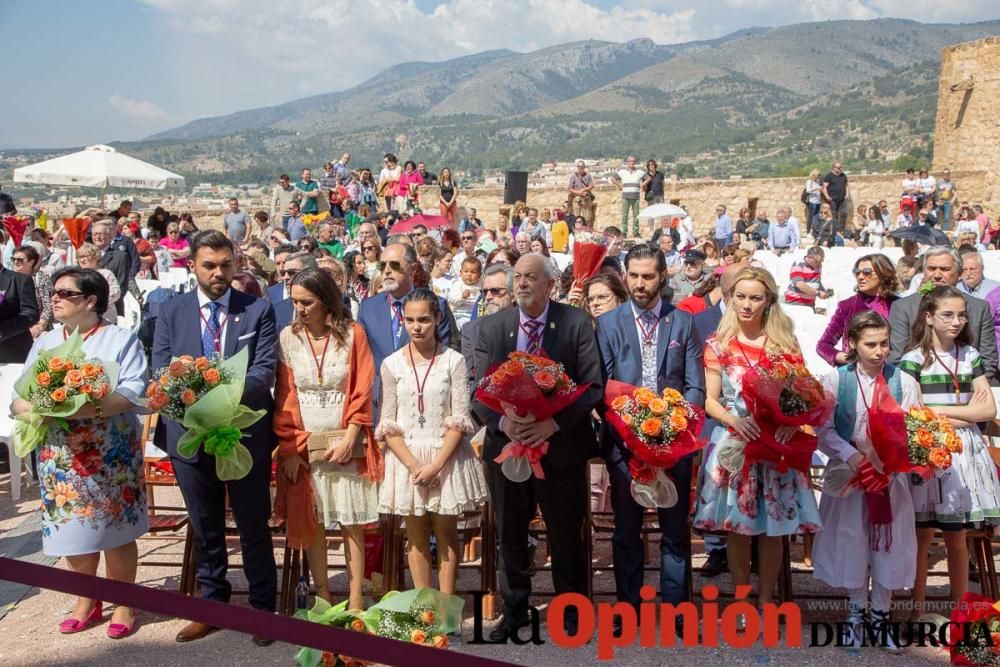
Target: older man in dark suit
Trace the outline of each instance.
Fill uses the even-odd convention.
[[[998,354],[992,312],[987,302],[971,295],[964,295],[967,307],[968,321],[966,327],[970,336],[970,345],[980,352],[983,362],[983,367],[992,385],[996,386],[1000,381],[998,374]],[[890,310],[891,346],[890,362],[896,363],[907,350],[912,327],[923,295],[919,291],[894,302]],[[957,286],[961,276],[962,261],[955,249],[947,246],[938,246],[928,249],[924,254],[924,278],[938,285]]]
[[[198,559],[197,578],[204,598],[228,603],[232,588],[226,577],[228,562],[225,535],[227,497],[240,537],[244,568],[249,585],[249,601],[254,608],[270,612],[275,611],[277,579],[269,521],[271,513],[270,485],[271,453],[275,445],[271,414],[274,408],[272,395],[277,359],[274,309],[268,302],[229,288],[237,269],[234,244],[219,231],[210,230],[197,233],[191,241],[191,267],[198,281],[197,289],[165,302],[156,323],[152,356],[153,368],[167,367],[173,357],[184,355],[229,358],[246,347],[249,359],[242,403],[251,409],[266,410],[266,416],[246,430],[244,442],[254,460],[250,473],[240,480],[222,481],[217,477],[214,458],[200,451],[192,460],[179,456],[176,443],[186,430],[177,422],[164,418],[166,444],[195,534]],[[177,633],[176,640],[183,643],[203,637],[216,628],[194,621]],[[266,637],[253,636],[254,643],[263,646],[273,642]]]
[[[599,317],[597,323],[597,339],[606,378],[650,389],[658,393],[667,387],[676,388],[692,404],[703,407],[705,399],[705,381],[702,363],[702,341],[689,314],[675,309],[660,298],[660,291],[668,279],[664,254],[653,245],[644,243],[633,247],[626,255],[625,268],[630,301]],[[602,430],[602,451],[609,471],[615,519],[612,549],[618,601],[632,603],[638,609],[645,571],[645,553],[640,535],[645,510],[631,495],[630,453],[616,433],[606,426]],[[658,509],[660,532],[660,588],[662,601],[675,605],[688,599],[687,585],[690,574],[687,567],[691,548],[688,521],[693,454],[679,461],[669,472],[678,490],[678,501],[673,507]],[[603,402],[598,409],[603,412]]]
[[[555,593],[587,593],[590,564],[584,553],[585,518],[589,500],[587,462],[596,452],[596,438],[590,415],[603,393],[600,359],[590,316],[582,310],[548,299],[555,282],[554,270],[543,255],[531,254],[521,257],[515,266],[514,283],[516,306],[482,319],[477,337],[475,363],[477,381],[515,351],[545,354],[562,365],[568,376],[579,385],[590,385],[577,401],[550,419],[523,424],[500,416],[476,400],[473,409],[487,429],[483,458],[487,461],[491,499],[496,517],[500,546],[500,587],[503,600],[503,619],[490,635],[491,641],[506,641],[528,622],[528,604],[531,591],[528,528],[539,505],[545,521],[552,558],[552,574]],[[548,441],[549,449],[541,461],[545,479],[532,478],[520,483],[507,479],[494,459],[511,440],[533,447]],[[578,620],[571,608],[564,617],[565,630],[572,636],[576,633]]]

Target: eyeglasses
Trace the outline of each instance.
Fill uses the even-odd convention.
[[[71,290],[63,289],[57,289],[52,291],[53,296],[63,300],[82,296],[85,294],[83,292]]]
[[[403,266],[399,261],[392,260],[387,262],[383,261],[377,262],[376,266],[378,271],[379,272],[383,272],[386,267],[397,273],[405,273]]]
[[[279,272],[280,275],[284,277],[286,276],[291,278],[297,275],[301,271],[297,269],[281,269]]]
[[[367,246],[369,247],[364,247],[363,250],[365,252],[376,251],[378,247],[372,246]]]
[[[589,305],[598,305],[603,304],[608,302],[614,298],[614,296],[610,294],[597,294],[599,295],[588,296],[586,299],[586,303]]]
[[[855,277],[862,276],[869,277],[874,275],[875,271],[871,268],[865,268],[863,269],[854,269],[853,273]]]
[[[469,241],[469,240],[473,241],[476,240],[476,236],[463,236],[462,235],[461,240],[465,241]]]
[[[935,313],[935,317],[938,317],[942,322],[946,323],[950,323],[957,320],[963,322],[967,322],[969,318],[967,314],[963,313],[957,313],[959,314],[951,313],[943,314]]]
[[[30,261],[25,257],[18,257],[14,256],[16,257],[12,257],[12,264],[17,265],[19,265],[28,261]]]
[[[508,292],[507,288],[503,287],[501,288],[484,288],[482,291],[488,296],[497,297],[501,296],[505,296]]]

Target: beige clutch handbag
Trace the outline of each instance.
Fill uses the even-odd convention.
[[[347,433],[346,429],[338,429],[330,431],[311,433],[307,441],[308,457],[309,463],[316,463],[325,462],[324,455],[329,448],[339,445]],[[358,431],[357,439],[353,444],[351,458],[365,457],[365,446],[367,438],[367,430],[361,427]]]

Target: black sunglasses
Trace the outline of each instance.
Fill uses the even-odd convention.
[[[11,260],[13,264],[18,265],[23,263],[29,261],[26,257],[18,257],[14,256]]]
[[[502,296],[507,294],[508,292],[507,288],[486,288],[482,290],[489,296]]]
[[[388,262],[381,261],[377,262],[376,266],[379,273],[384,271],[386,267],[390,268],[393,271],[399,273],[405,273],[402,264],[398,261],[393,260]]]
[[[876,272],[871,268],[865,268],[861,269],[857,269],[853,271],[854,275],[857,276],[862,275],[867,277],[872,275]]]
[[[85,295],[83,292],[71,290],[63,289],[57,289],[52,291],[52,295],[60,298],[61,299],[66,299],[78,297]]]
[[[280,276],[294,277],[301,271],[296,269],[283,269],[279,271]]]

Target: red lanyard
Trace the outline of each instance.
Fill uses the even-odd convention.
[[[960,383],[958,378],[959,358],[959,349],[956,343],[954,354],[955,359],[954,370],[948,368],[940,358],[936,351],[932,349],[932,352],[937,362],[941,364],[949,374],[951,376],[956,400],[960,397],[961,392],[960,387]]]
[[[434,353],[426,370],[422,382],[419,378],[415,364],[413,354],[413,347],[411,343],[408,347],[409,357],[415,380],[418,394],[418,398],[417,405],[419,414],[418,421],[420,427],[423,427],[425,423],[424,410],[424,392],[429,374],[435,362],[437,353],[437,344],[435,347]]]
[[[85,341],[95,333],[96,333],[103,323],[99,320],[97,325],[92,328],[82,335],[82,340]],[[63,332],[64,340],[67,340],[69,336],[67,329],[64,326]]]
[[[650,345],[653,343],[653,339],[656,333],[659,322],[659,318],[651,322],[651,326],[647,328],[642,318],[646,311],[645,311],[635,318],[643,335],[643,343],[646,345]]]
[[[222,351],[220,341],[223,329],[228,318],[228,312],[222,319],[219,324],[217,333],[213,338],[213,344],[215,353],[221,356]],[[208,320],[205,316],[202,308],[199,308],[199,316],[206,329],[210,328]]]
[[[858,370],[859,366],[855,366],[855,374],[862,400],[865,406],[866,411],[870,413],[870,407],[868,402],[865,396],[860,377]],[[881,369],[879,373],[880,374],[882,373]],[[877,377],[875,379],[877,382]]]
[[[317,385],[323,385],[323,369],[325,365],[325,360],[331,336],[329,332],[325,337],[325,341],[321,357],[317,357],[314,347],[310,342],[306,341],[306,344],[312,355],[317,371]]]

